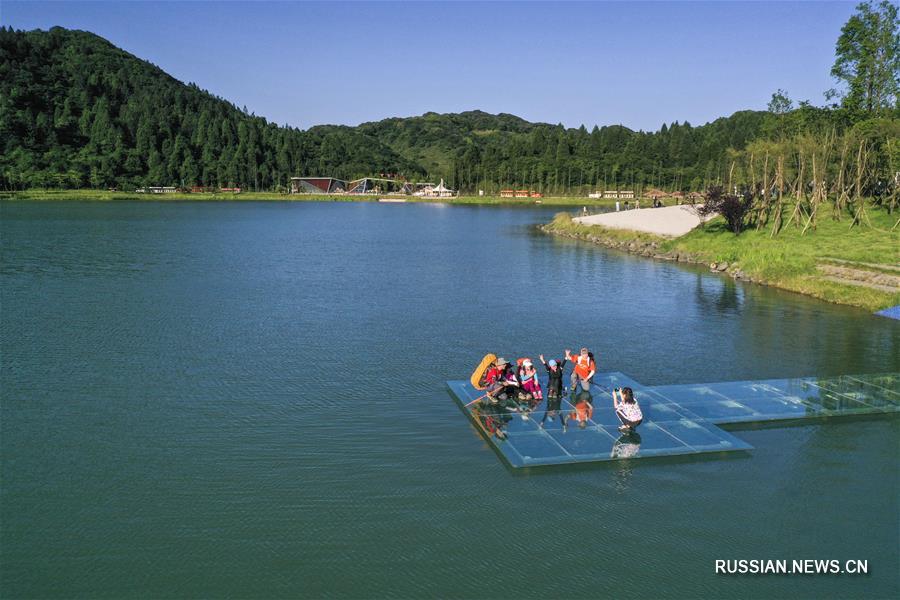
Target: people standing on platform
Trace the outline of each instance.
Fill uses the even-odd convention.
[[[579,355],[573,357],[569,348],[565,352],[565,358],[574,363],[574,367],[571,377],[571,390],[573,394],[577,392],[577,386],[580,385],[584,391],[590,391],[590,387],[593,377],[596,372],[596,364],[592,353],[585,347],[580,350]]]
[[[546,361],[544,355],[540,354],[540,359],[547,372],[548,378],[548,383],[547,387],[548,393],[548,398],[560,398],[563,394],[563,378],[566,359],[557,360],[553,359]]]

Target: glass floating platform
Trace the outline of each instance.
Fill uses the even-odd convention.
[[[569,394],[560,401],[558,410],[549,410],[545,399],[528,411],[505,408],[480,401],[484,393],[473,388],[468,381],[447,381],[451,393],[482,434],[513,468],[651,457],[748,450],[753,448],[718,425],[841,416],[900,412],[900,373],[845,376],[829,378],[803,378],[655,386],[645,386],[619,372],[596,374],[589,396],[574,398]],[[635,434],[622,434],[612,406],[611,392],[613,387],[632,387],[645,418]],[[582,398],[592,401],[593,415],[582,426],[577,422],[574,403]]]

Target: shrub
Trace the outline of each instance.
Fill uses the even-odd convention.
[[[745,189],[739,195],[728,194],[722,186],[712,186],[706,191],[704,203],[697,208],[696,212],[702,217],[720,213],[725,220],[727,229],[737,235],[741,233],[745,226],[745,221],[751,210],[755,193],[750,189]]]

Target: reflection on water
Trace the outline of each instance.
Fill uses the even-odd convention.
[[[709,313],[727,316],[736,315],[743,305],[743,289],[731,278],[723,274],[713,277],[705,276],[699,273],[696,277],[696,299],[698,306]]]
[[[636,456],[640,450],[641,438],[640,434],[635,431],[623,434],[619,437],[614,444],[611,454],[611,458],[628,458]]]
[[[621,435],[615,442],[611,454],[612,458],[628,458],[636,456],[640,450],[641,438],[639,433],[634,431]],[[631,480],[634,475],[634,461],[622,461],[616,463],[615,478],[615,489],[618,494],[627,494],[631,489]]]

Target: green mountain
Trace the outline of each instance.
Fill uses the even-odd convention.
[[[315,172],[349,178],[383,170],[423,176],[421,168],[365,133],[347,128],[317,132],[277,126],[191,84],[185,85],[157,67],[130,54],[91,33],[54,28],[49,31],[18,32],[3,27],[0,38],[0,187],[98,187],[152,184],[242,185],[249,188],[271,189],[295,174]]]
[[[765,152],[788,151],[782,141],[804,135],[821,136],[860,127],[861,116],[846,110],[818,108],[806,104],[785,114],[745,110],[701,126],[675,122],[652,132],[634,131],[620,125],[578,129],[543,123],[532,123],[510,114],[493,115],[479,111],[387,119],[354,127],[325,125],[306,130],[277,126],[191,84],[181,83],[155,66],[120,49],[92,33],[57,28],[25,32],[0,27],[0,188],[183,185],[233,186],[268,190],[282,188],[291,176],[312,175],[352,178],[390,172],[415,180],[443,178],[464,191],[524,186],[550,193],[581,193],[600,187],[653,186],[686,190],[703,188],[713,181],[726,179],[736,157],[753,144],[768,143]],[[874,149],[881,148],[898,126],[895,114],[887,122],[869,127]]]

